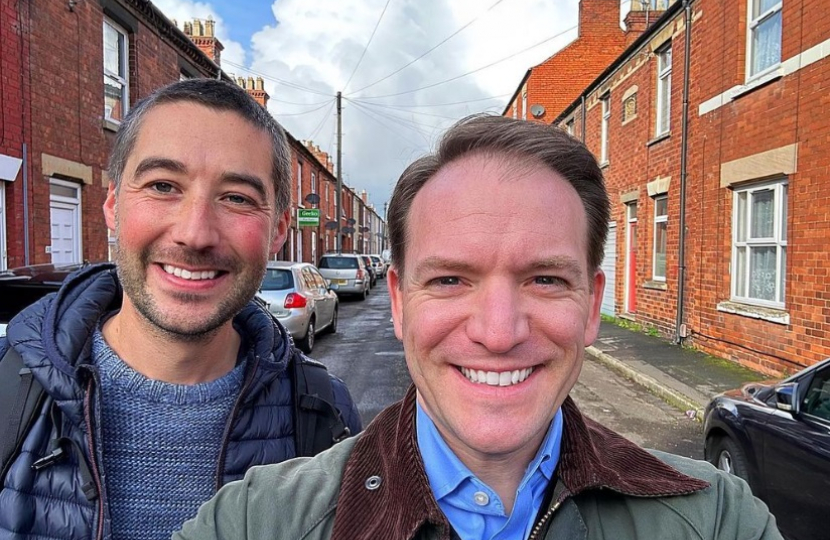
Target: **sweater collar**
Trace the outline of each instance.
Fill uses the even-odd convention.
[[[367,428],[356,443],[345,469],[341,484],[332,540],[356,540],[382,537],[391,540],[410,540],[425,526],[432,526],[442,539],[450,539],[450,526],[434,499],[417,445],[415,425],[416,390],[411,385],[403,400],[382,411]],[[707,488],[709,483],[682,474],[624,438],[582,415],[569,396],[563,404],[564,430],[558,474],[566,488],[562,498],[595,489],[609,489],[629,496],[654,497],[684,495]]]

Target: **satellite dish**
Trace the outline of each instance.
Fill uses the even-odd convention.
[[[330,221],[325,224],[325,229],[329,230],[333,230],[337,229],[338,225],[336,221]]]
[[[346,221],[348,225],[354,225],[356,222],[356,220],[352,218],[350,218],[346,220]]]
[[[320,197],[318,194],[314,193],[309,193],[305,198],[304,200],[310,204],[318,204],[320,201]]]
[[[355,229],[352,227],[345,227],[341,229],[342,233],[347,234],[351,234],[355,232]]]
[[[535,104],[530,107],[530,109],[531,115],[535,118],[541,118],[545,113],[545,107],[539,104]]]

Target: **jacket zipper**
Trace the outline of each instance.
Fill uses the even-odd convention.
[[[215,487],[216,492],[222,487],[228,442],[232,425],[235,421],[240,406],[254,378],[260,360],[259,356],[254,356],[254,362],[248,374],[230,413],[223,434],[219,458],[217,464]]]
[[[93,373],[88,381],[87,388],[86,397],[84,401],[84,414],[87,425],[87,443],[89,447],[89,456],[92,473],[98,492],[98,518],[96,540],[103,540],[104,510],[104,494],[101,483],[96,454],[96,448],[94,442],[92,416],[91,410],[92,406],[91,401],[95,378]]]
[[[557,479],[552,497],[553,503],[532,529],[531,533],[527,540],[540,540],[540,534],[557,509],[561,506],[562,502],[567,498],[566,488],[560,479]]]

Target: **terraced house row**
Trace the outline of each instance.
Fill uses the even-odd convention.
[[[830,43],[830,13],[821,2],[810,0],[654,0],[631,3],[624,49],[583,88],[571,88],[567,98],[554,100],[544,93],[533,95],[532,73],[513,99],[528,102],[528,120],[554,123],[584,141],[600,160],[611,196],[613,219],[603,267],[608,277],[603,313],[628,319],[676,340],[771,374],[792,372],[830,356],[830,212]],[[606,9],[619,18],[617,1],[581,0],[581,11]],[[545,109],[545,118],[537,120],[532,113],[536,104]],[[568,72],[561,69],[556,76],[568,80]]]
[[[112,247],[112,232],[107,230],[101,210],[109,180],[106,170],[108,153],[121,120],[134,103],[162,85],[187,77],[218,77],[239,83],[265,108],[269,99],[263,79],[235,78],[221,69],[222,44],[215,37],[213,20],[195,20],[178,27],[147,0],[99,0],[82,2],[57,0],[0,0],[0,269],[31,264],[108,260]],[[336,230],[325,226],[336,222],[336,182],[330,158],[311,142],[304,142],[289,134],[294,166],[291,232],[287,244],[277,259],[316,261],[324,251],[336,248]],[[380,215],[367,201],[366,193],[344,185],[341,192],[341,250],[380,253],[386,228]],[[319,225],[303,226],[299,218],[303,210],[319,209]],[[192,129],[200,129],[195,117]]]

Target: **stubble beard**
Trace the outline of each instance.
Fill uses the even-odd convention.
[[[115,257],[118,276],[124,293],[140,315],[149,325],[151,331],[173,341],[198,342],[207,341],[217,333],[221,327],[242,310],[255,295],[265,274],[265,263],[259,268],[246,268],[238,260],[181,249],[157,251],[148,246],[137,255],[126,254],[116,242]],[[184,316],[173,316],[163,311],[147,286],[146,276],[152,260],[173,260],[183,265],[223,269],[235,277],[228,295],[219,301],[215,309],[201,320]],[[183,293],[170,295],[181,304],[205,302],[198,295]]]

